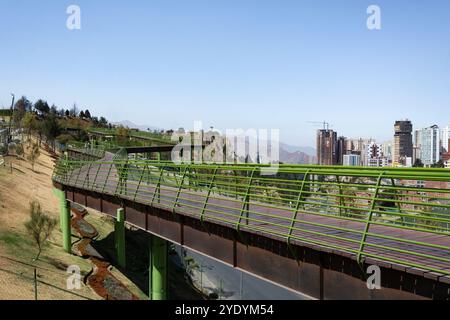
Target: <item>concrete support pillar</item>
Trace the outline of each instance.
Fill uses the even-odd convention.
[[[63,248],[67,253],[71,253],[71,223],[70,206],[70,202],[66,198],[64,191],[58,189],[54,189],[54,194],[59,198],[60,206],[60,227],[62,232],[63,238]]]
[[[150,300],[167,300],[167,241],[152,235],[150,249],[151,250],[150,255],[149,280],[149,284]]]
[[[126,269],[126,262],[125,239],[125,212],[123,208],[119,208],[117,211],[117,216],[115,224],[115,241],[116,253],[118,264],[122,269]]]

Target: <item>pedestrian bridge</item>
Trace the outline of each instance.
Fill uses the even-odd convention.
[[[53,179],[55,187],[64,192],[63,197],[71,202],[101,211],[118,218],[118,210],[124,212],[126,222],[165,240],[179,244],[267,280],[318,299],[412,299],[419,298],[450,299],[450,169],[382,168],[300,165],[280,165],[276,174],[264,175],[268,166],[255,164],[177,164],[170,162],[143,160],[131,160],[123,151],[113,154],[108,152],[83,160],[67,157],[60,160],[55,169]],[[381,289],[368,289],[366,282],[368,276],[367,267],[377,265],[381,272]]]

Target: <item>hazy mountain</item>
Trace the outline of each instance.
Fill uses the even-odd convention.
[[[281,148],[291,153],[300,152],[304,153],[310,156],[316,156],[316,149],[312,147],[307,147],[288,145],[289,144],[280,143],[280,148]]]
[[[315,148],[309,147],[295,146],[283,143],[280,143],[279,152],[280,161],[283,163],[294,164],[316,164],[316,152]],[[115,125],[122,125],[126,127],[137,129],[144,131],[148,131],[149,128],[151,131],[158,130],[162,130],[159,128],[147,125],[139,125],[132,122],[133,121],[125,120],[123,121],[112,123]],[[248,141],[246,141],[246,148],[248,148]],[[268,143],[269,149],[270,153],[270,143]]]
[[[141,131],[148,131],[149,128],[151,131],[158,130],[162,130],[159,128],[147,125],[140,125],[136,124],[131,121],[127,120],[123,120],[125,121],[115,122],[112,123],[115,125],[120,125],[131,128],[135,129],[139,129]]]
[[[286,150],[283,146],[280,146],[279,154],[281,163],[294,164],[315,164],[316,162],[316,156],[307,154],[301,151],[290,152]]]

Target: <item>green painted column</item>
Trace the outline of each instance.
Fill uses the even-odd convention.
[[[149,275],[150,295],[151,300],[167,300],[167,241],[155,236],[152,236],[151,244],[150,261]]]
[[[117,211],[117,216],[115,226],[115,237],[116,243],[115,242],[118,265],[123,269],[127,268],[126,267],[126,262],[125,239],[125,212],[123,208],[119,208]]]
[[[59,198],[60,206],[60,226],[63,236],[63,248],[67,253],[71,253],[71,225],[70,206],[70,202],[66,198],[64,191],[58,189],[54,189],[54,194]]]

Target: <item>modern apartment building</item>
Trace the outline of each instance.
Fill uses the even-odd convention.
[[[391,141],[386,141],[388,142],[384,142],[381,146],[382,146],[382,152],[383,156],[390,160],[392,160],[393,156],[393,142]]]
[[[356,154],[347,154],[343,156],[343,165],[346,166],[360,166],[361,164],[361,156]]]
[[[394,154],[393,161],[395,165],[404,162],[408,158],[412,158],[413,154],[412,129],[412,125],[411,121],[407,120],[400,121],[396,121],[394,127],[395,132],[394,137]]]
[[[450,125],[448,126],[446,126],[442,131],[442,147],[444,148],[445,152],[450,152]]]
[[[438,125],[434,125],[427,128],[422,129],[420,135],[421,145],[420,150],[421,148],[421,154],[420,158],[422,162],[425,166],[430,166],[437,163],[441,159],[440,154],[441,156],[440,149],[440,131]]]
[[[342,136],[337,139],[337,148],[336,153],[337,163],[338,165],[342,165],[343,163],[343,157],[347,152],[347,139],[344,137]]]

